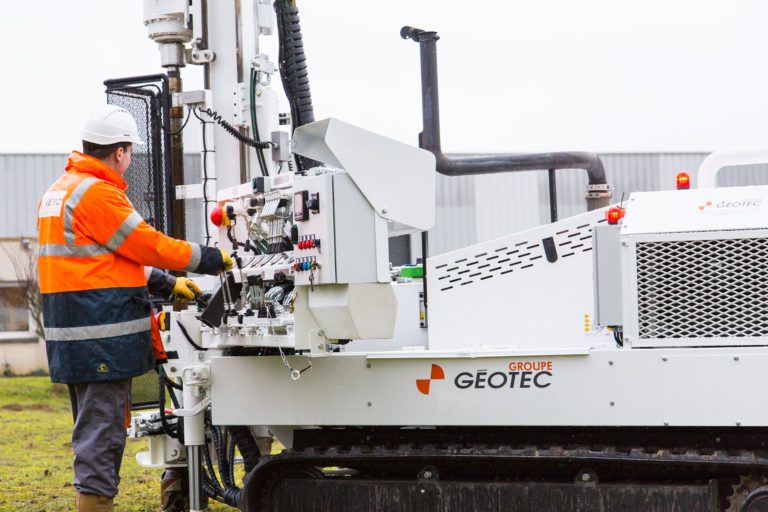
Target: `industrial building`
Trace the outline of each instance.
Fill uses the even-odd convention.
[[[0,365],[7,372],[19,374],[46,370],[45,346],[35,332],[35,323],[22,304],[17,272],[34,252],[38,201],[48,186],[62,173],[67,160],[68,153],[49,154],[0,154],[0,180],[3,184],[0,215],[5,221],[0,226]],[[437,175],[436,221],[429,233],[430,255],[436,255],[544,224],[551,220],[547,172],[533,171],[513,174],[483,175],[456,177]],[[600,153],[609,181],[614,187],[614,197],[617,201],[633,192],[673,189],[677,172],[688,171],[695,178],[695,172],[708,153]],[[558,218],[564,218],[586,211],[583,195],[587,179],[585,173],[560,170],[556,174]],[[740,186],[768,184],[768,165],[752,165],[725,170],[719,177],[721,186]],[[420,256],[420,237],[407,236],[391,240],[391,256],[396,265],[413,261]],[[201,200],[188,200],[186,212],[187,239],[203,243]],[[193,183],[201,173],[199,155],[188,153],[185,157],[185,176]]]

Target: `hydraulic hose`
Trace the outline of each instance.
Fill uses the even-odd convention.
[[[250,430],[247,426],[230,426],[228,429],[233,439],[234,444],[236,445],[242,456],[244,465],[245,473],[247,474],[258,464],[261,454],[257,444]]]
[[[294,0],[277,0],[274,5],[276,11],[279,46],[279,66],[283,87],[290,105],[292,125],[294,130],[298,127],[315,121],[314,117],[307,66],[300,25],[299,12]],[[310,160],[297,156],[296,159],[299,170],[306,169],[314,163]]]
[[[257,74],[255,69],[251,69],[250,76],[250,112],[253,137],[255,141],[260,142],[260,136],[256,112],[256,102],[255,98],[256,94]],[[258,162],[262,176],[268,176],[268,171],[264,155],[261,149],[257,149],[256,152]]]
[[[210,416],[206,416],[205,425],[210,434],[216,454],[219,473],[221,480],[218,479],[213,465],[210,452],[207,444],[203,446],[203,452],[206,468],[203,472],[203,489],[206,494],[213,499],[232,506],[237,506],[243,491],[235,484],[233,472],[234,458],[234,445],[238,448],[243,458],[246,474],[252,470],[258,462],[260,454],[258,447],[248,427],[242,426],[228,427],[232,443],[227,450],[224,434],[218,426],[213,425]]]
[[[165,412],[166,396],[166,388],[171,397],[175,407],[178,407],[175,398],[174,392],[160,364],[158,368],[159,377],[158,381],[159,385],[159,399],[158,401],[161,424],[164,432],[170,437],[178,440],[183,443],[183,435],[182,418],[178,418],[175,426],[171,426],[168,422],[167,416]]]

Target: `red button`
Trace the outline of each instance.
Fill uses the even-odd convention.
[[[221,208],[217,205],[211,210],[210,214],[210,218],[212,223],[217,226],[221,226],[223,218],[223,213]]]

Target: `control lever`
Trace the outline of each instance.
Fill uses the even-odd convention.
[[[319,263],[315,262],[317,261],[312,261],[310,265],[310,273],[309,277],[310,287],[310,291],[314,291],[315,273],[315,269],[320,267]]]
[[[235,261],[237,267],[239,271],[241,283],[243,284],[241,291],[241,295],[242,307],[246,306],[247,302],[247,293],[246,280],[243,273],[243,264],[242,259],[235,250],[231,255]]]
[[[195,302],[199,308],[204,309],[207,305],[202,293],[195,293],[195,297],[194,298]]]
[[[223,272],[219,274],[221,284],[221,288],[223,296],[224,308],[224,316],[223,316],[225,323],[227,318],[231,313],[234,308],[234,303],[232,300],[231,294],[229,286],[229,277],[227,272]]]
[[[225,213],[229,221],[227,228],[227,237],[233,245],[233,251],[237,251],[239,247],[233,228],[235,226],[237,219],[234,209],[233,205],[227,205]]]

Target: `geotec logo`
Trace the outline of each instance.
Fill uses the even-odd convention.
[[[760,207],[762,204],[762,198],[757,198],[755,199],[750,199],[731,201],[721,201],[715,204],[711,201],[707,201],[697,207],[701,211],[710,210],[712,209],[716,210],[740,208],[749,208]]]
[[[443,380],[445,377],[444,371],[441,366],[436,364],[432,364],[431,368],[430,377],[429,379],[417,379],[416,382],[417,389],[424,395],[429,395],[430,389],[430,385],[432,380]]]
[[[504,370],[494,371],[485,369],[459,372],[453,379],[453,385],[459,390],[474,389],[496,390],[503,389],[541,389],[549,387],[552,383],[553,371],[553,361],[510,361]],[[423,395],[429,395],[432,380],[445,380],[445,371],[438,365],[432,364],[430,379],[416,379],[417,388]]]

